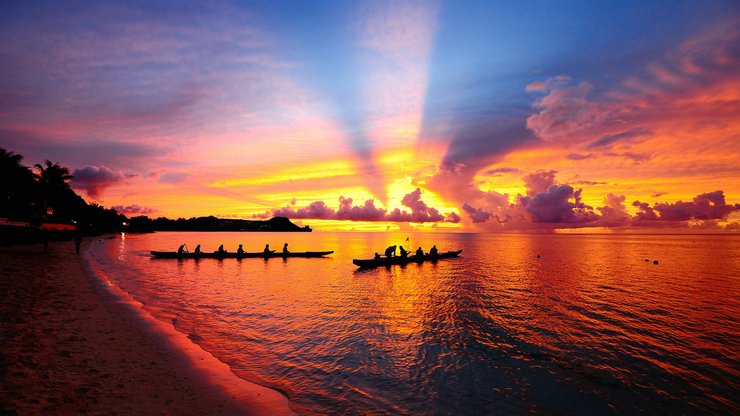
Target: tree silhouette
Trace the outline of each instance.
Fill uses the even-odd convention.
[[[68,181],[74,177],[70,173],[68,168],[60,166],[58,163],[53,163],[49,160],[45,160],[45,166],[37,163],[35,166],[39,171],[38,178],[42,186],[51,191],[61,191],[65,189],[69,189]]]
[[[97,204],[88,205],[69,185],[68,181],[73,178],[68,169],[47,159],[44,164],[35,165],[36,173],[22,164],[23,156],[0,147],[0,217],[18,221],[31,222],[31,227],[0,226],[0,243],[29,242],[40,241],[38,224],[45,221],[77,225],[77,231],[86,234],[120,231],[127,218],[112,209],[107,209]],[[65,234],[54,234],[55,238],[63,238]],[[53,208],[51,215],[47,215],[47,208]]]
[[[12,219],[27,221],[33,219],[35,210],[33,208],[37,186],[34,176],[31,170],[22,164],[23,157],[20,155],[0,147],[0,201],[0,217],[6,217]]]
[[[42,217],[47,218],[51,216],[59,217],[57,211],[61,210],[66,213],[73,211],[71,205],[79,204],[80,201],[75,201],[75,197],[80,198],[71,190],[68,181],[74,177],[70,173],[68,168],[61,166],[57,163],[53,163],[49,160],[46,160],[44,165],[36,163],[35,167],[38,171],[37,178],[40,186],[42,199]],[[52,208],[51,213],[48,208]],[[63,218],[67,220],[70,218]]]

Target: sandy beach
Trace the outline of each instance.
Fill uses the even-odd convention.
[[[44,254],[41,246],[0,247],[0,402],[1,414],[177,414],[220,415],[243,414],[292,414],[286,398],[277,392],[243,380],[232,374],[226,366],[165,323],[156,321],[132,301],[89,272],[82,255],[76,255],[72,241],[50,244],[48,253]]]

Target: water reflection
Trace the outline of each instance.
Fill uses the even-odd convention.
[[[558,413],[677,413],[734,410],[738,379],[738,288],[740,241],[737,237],[682,237],[417,234],[231,234],[160,234],[127,237],[126,244],[100,246],[95,257],[120,259],[100,265],[114,281],[165,320],[176,316],[178,328],[232,367],[238,375],[286,391],[297,410],[310,414],[361,413],[425,414]],[[250,259],[149,261],[148,249],[168,249],[168,241],[189,241],[209,249],[220,245],[257,247],[287,243],[296,251],[335,250],[328,259]],[[404,242],[408,236],[412,247],[437,245],[441,251],[464,249],[461,259],[357,271],[350,260],[367,257],[387,246]],[[660,265],[644,262],[645,258],[660,259]]]

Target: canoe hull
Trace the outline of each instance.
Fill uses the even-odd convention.
[[[151,255],[156,258],[163,259],[200,259],[204,258],[221,259],[263,258],[312,258],[323,257],[333,253],[333,251],[309,252],[298,252],[284,253],[273,252],[269,253],[259,252],[251,252],[240,253],[230,252],[220,253],[216,252],[186,253],[169,252],[161,251],[150,251]]]
[[[431,261],[436,261],[442,259],[447,259],[457,257],[463,250],[458,250],[438,254],[435,256],[426,255],[420,256],[413,255],[406,258],[397,257],[374,259],[354,259],[353,263],[361,268],[372,268],[384,266],[399,265],[403,265],[411,263],[421,263]]]

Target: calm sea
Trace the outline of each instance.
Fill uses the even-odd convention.
[[[170,323],[231,367],[237,376],[283,391],[301,414],[397,414],[464,415],[540,413],[547,414],[681,414],[685,413],[740,414],[740,236],[669,236],[316,233],[162,233],[122,236],[92,244],[88,256],[116,284],[142,303],[155,317]],[[222,243],[232,252],[241,242],[248,251],[261,251],[266,243],[279,250],[286,241],[293,251],[335,250],[335,254],[326,259],[157,260],[150,257],[148,250],[175,250],[181,243],[213,251]],[[441,251],[463,249],[459,259],[359,271],[350,260],[367,257],[393,243],[427,250],[435,243]]]

